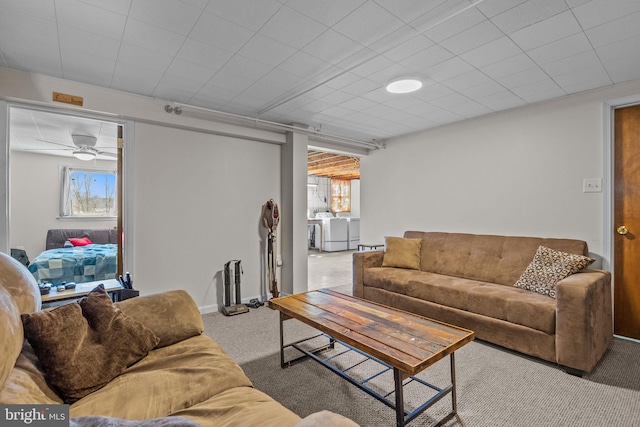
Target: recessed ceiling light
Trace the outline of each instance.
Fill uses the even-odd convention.
[[[423,83],[419,80],[411,78],[405,78],[392,81],[386,86],[386,90],[391,93],[401,94],[413,92],[418,90],[422,87]]]

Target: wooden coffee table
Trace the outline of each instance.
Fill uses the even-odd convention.
[[[329,290],[324,289],[269,300],[270,307],[280,311],[280,341],[281,367],[285,368],[310,357],[390,407],[395,409],[397,426],[404,426],[445,396],[451,394],[453,410],[436,425],[443,424],[457,414],[454,352],[474,339],[474,332],[399,310]],[[368,386],[369,378],[364,380],[355,378],[349,372],[352,368],[342,369],[337,367],[327,358],[322,357],[323,351],[334,347],[336,341],[347,348],[368,357],[393,371],[394,390],[384,395]],[[442,389],[413,376],[442,359],[449,354],[450,359],[451,383]],[[407,413],[404,407],[403,387],[414,380],[437,393],[412,411]],[[284,342],[283,321],[294,318],[322,332],[322,334],[288,344]],[[329,343],[310,350],[304,343],[317,338],[325,334]],[[285,362],[285,348],[294,348],[304,354],[297,358]],[[395,394],[394,402],[387,397]]]

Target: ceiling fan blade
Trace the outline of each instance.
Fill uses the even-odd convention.
[[[77,147],[49,140],[39,139],[35,139],[38,141],[44,142],[61,146],[66,147],[70,149],[76,149]]]
[[[42,151],[70,151],[75,149],[70,147],[68,148],[45,148],[47,147],[43,148],[25,149],[21,150],[22,151],[33,151],[37,152]]]
[[[96,154],[105,156],[107,157],[116,158],[118,157],[117,154],[112,153],[108,152],[100,151],[96,151]]]

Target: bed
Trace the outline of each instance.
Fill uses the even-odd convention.
[[[28,268],[38,282],[58,284],[62,282],[75,282],[79,283],[117,278],[117,251],[118,235],[116,230],[55,229],[47,232],[46,250],[33,259]],[[81,238],[86,236],[94,243],[84,246],[64,247],[69,238]]]

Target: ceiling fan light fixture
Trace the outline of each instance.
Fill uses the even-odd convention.
[[[96,153],[93,152],[89,150],[84,147],[81,148],[81,149],[73,151],[73,156],[80,160],[87,161],[92,160],[96,158]]]
[[[89,135],[75,134],[71,135],[73,143],[78,147],[88,146],[89,147],[93,147],[96,145],[97,139],[95,136]]]
[[[401,79],[397,79],[387,84],[386,89],[389,93],[400,94],[410,93],[418,90],[422,87],[423,83],[419,80],[414,78],[403,78]]]

